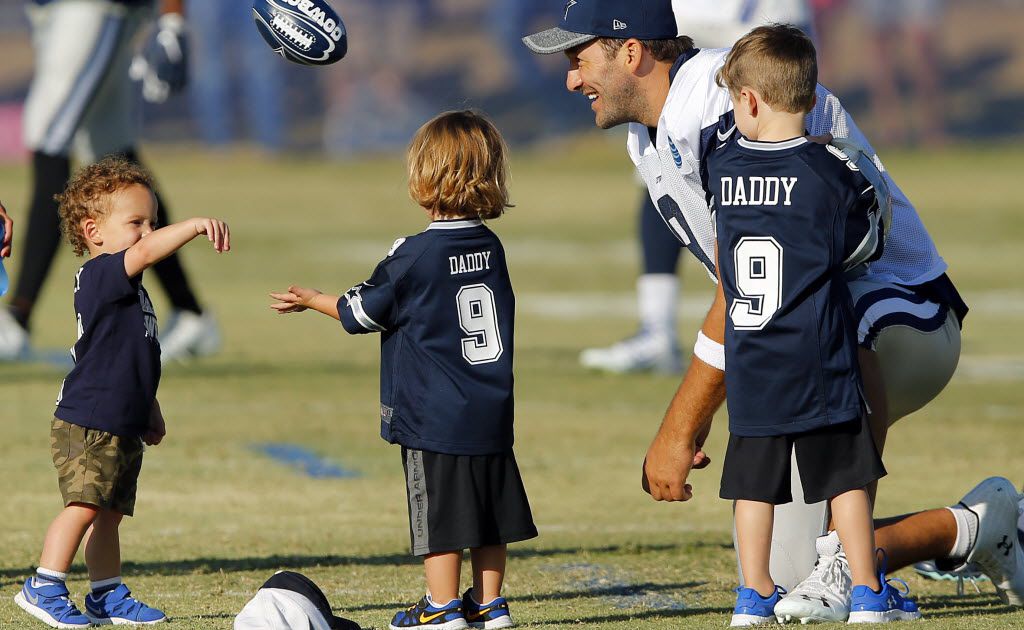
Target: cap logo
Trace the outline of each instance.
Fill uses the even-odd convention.
[[[570,9],[574,6],[578,4],[578,0],[568,0],[565,6],[565,12],[564,16],[563,21],[566,21],[568,17],[568,13]]]
[[[624,30],[628,28],[627,24],[617,19],[613,20],[613,30]]]

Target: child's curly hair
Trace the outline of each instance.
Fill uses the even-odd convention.
[[[58,203],[61,229],[77,256],[81,256],[89,250],[80,223],[87,218],[98,219],[109,214],[109,198],[113,193],[133,185],[142,185],[152,190],[153,186],[152,178],[145,169],[121,156],[107,157],[78,171],[68,183],[63,193],[59,194],[54,197]]]

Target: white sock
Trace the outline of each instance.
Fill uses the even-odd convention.
[[[49,581],[54,581],[65,582],[67,578],[67,573],[50,570],[39,566],[36,571],[37,575]]]
[[[643,274],[637,280],[637,293],[639,317],[642,330],[649,334],[665,336],[673,345],[676,341],[676,313],[679,288],[679,282],[677,276],[673,274]]]
[[[953,559],[962,559],[966,557],[973,547],[976,541],[979,524],[978,516],[972,511],[960,505],[947,507],[956,521],[957,531],[956,539],[949,553],[949,557]]]
[[[95,593],[101,590],[111,590],[111,587],[115,587],[121,584],[122,580],[121,576],[117,576],[112,578],[96,581],[90,581],[91,592]]]
[[[442,604],[437,603],[428,592],[427,597],[429,603],[436,608],[442,608],[447,606],[451,604],[456,599],[454,599]]]

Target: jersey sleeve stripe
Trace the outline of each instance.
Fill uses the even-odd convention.
[[[366,313],[362,303],[362,299],[358,296],[353,296],[348,301],[348,306],[357,322],[367,330],[371,331],[382,332],[386,331],[386,328],[377,323]]]

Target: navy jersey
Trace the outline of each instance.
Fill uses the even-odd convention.
[[[102,254],[86,262],[76,274],[74,299],[78,338],[72,350],[75,365],[64,381],[58,398],[55,416],[67,422],[124,436],[141,436],[147,430],[161,372],[160,353],[156,315],[148,294],[142,284],[142,273],[130,279],[125,269],[123,251],[112,255]]]
[[[859,418],[862,412],[855,319],[844,273],[880,256],[882,240],[874,188],[839,149],[798,138],[780,143],[752,142],[736,134],[710,156],[708,165],[716,217],[719,268],[727,304],[726,333],[726,389],[731,433],[741,436],[769,436],[802,432]]]
[[[502,245],[494,233],[478,220],[434,221],[423,233],[396,241],[388,257],[379,264],[369,280],[350,289],[337,303],[341,321],[350,334],[381,332],[381,438],[411,448],[457,455],[476,455],[505,452],[513,446],[513,338],[515,302]]]

